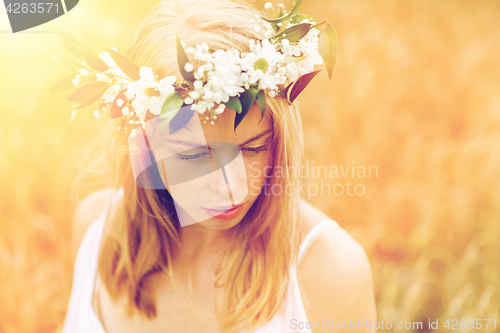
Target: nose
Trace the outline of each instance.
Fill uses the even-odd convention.
[[[229,143],[211,143],[213,164],[213,177],[211,177],[210,187],[212,191],[224,198],[229,198],[233,201],[232,197],[236,192],[239,186],[247,184],[240,184],[245,177],[242,177],[241,172],[245,173],[245,168],[242,169],[240,163],[235,163],[237,157],[240,153],[239,146]]]
[[[213,173],[213,176],[210,183],[210,189],[217,194],[222,198],[230,198],[230,189],[226,174],[224,168],[217,170]]]

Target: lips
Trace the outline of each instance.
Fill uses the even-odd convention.
[[[222,220],[230,220],[236,218],[240,213],[242,209],[243,204],[241,204],[234,207],[230,206],[219,206],[215,208],[211,209],[204,209],[207,214],[213,218],[219,219]]]

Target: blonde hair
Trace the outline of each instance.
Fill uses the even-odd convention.
[[[227,332],[251,331],[269,321],[282,305],[286,294],[289,272],[297,255],[299,236],[297,225],[300,178],[293,174],[286,174],[276,178],[274,172],[264,186],[296,189],[294,194],[266,195],[261,193],[250,210],[237,226],[236,235],[229,245],[217,275],[216,289],[223,292],[223,308],[217,308],[217,316],[221,330]],[[153,293],[148,287],[147,276],[159,272],[164,272],[174,279],[171,262],[175,259],[180,242],[179,233],[180,226],[175,213],[172,199],[166,191],[142,189],[136,186],[127,151],[127,138],[114,129],[115,133],[110,149],[113,159],[115,186],[125,189],[123,199],[110,219],[99,257],[99,273],[111,297],[115,300],[123,294],[127,295],[129,311],[137,311],[151,318],[156,317],[156,307]],[[176,34],[189,46],[206,43],[213,49],[227,49],[236,48],[242,51],[248,51],[248,39],[260,38],[249,21],[257,12],[246,3],[226,0],[171,0],[159,2],[139,27],[135,40],[127,55],[140,66],[150,66],[161,77],[173,74],[181,78],[177,67]],[[301,120],[297,108],[289,105],[283,97],[267,98],[268,115],[273,131],[272,154],[273,166],[284,170],[301,165],[303,149]]]

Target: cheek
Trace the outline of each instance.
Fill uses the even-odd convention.
[[[267,152],[254,156],[245,158],[245,162],[249,192],[249,195],[254,196],[258,196],[265,183],[266,175],[272,174],[272,165],[269,160],[269,155]]]

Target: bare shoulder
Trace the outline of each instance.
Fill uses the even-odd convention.
[[[321,322],[325,319],[335,322],[355,322],[359,319],[374,322],[376,317],[371,267],[364,249],[341,227],[322,231],[307,251],[298,269],[302,297],[307,316],[309,322]],[[314,212],[315,208],[305,203],[301,203],[302,207],[308,207],[310,213],[320,214],[314,220],[306,223],[311,227],[328,217],[322,213]],[[373,332],[364,326],[357,328],[348,327],[356,332]],[[321,331],[317,331],[313,328],[314,333]]]
[[[76,206],[72,222],[72,250],[73,258],[75,258],[77,251],[85,233],[88,228],[101,214],[106,204],[113,196],[118,191],[114,188],[105,188],[92,193],[83,198]]]

